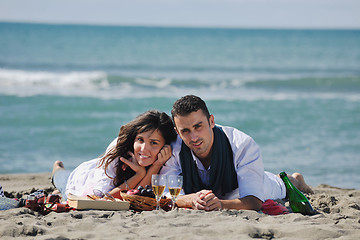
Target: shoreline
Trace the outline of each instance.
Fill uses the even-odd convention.
[[[320,213],[313,216],[306,216],[292,213],[283,215],[273,216],[246,210],[226,210],[210,212],[186,209],[180,209],[168,212],[162,211],[145,211],[140,213],[132,211],[105,211],[97,210],[75,211],[60,213],[53,212],[45,216],[26,208],[17,208],[4,211],[0,211],[0,239],[22,238],[51,239],[110,239],[119,238],[136,239],[140,238],[173,239],[182,239],[186,238],[195,239],[232,239],[239,238],[244,239],[261,238],[270,239],[274,238],[287,239],[329,239],[333,238],[350,239],[356,239],[360,234],[360,189],[345,189],[322,184],[313,188],[314,194],[306,195],[314,208]],[[27,195],[33,190],[43,189],[47,192],[51,192],[53,188],[50,182],[51,173],[26,174],[0,174],[0,183],[7,194],[17,198]]]

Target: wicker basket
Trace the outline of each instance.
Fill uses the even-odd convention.
[[[147,197],[136,195],[129,195],[125,193],[127,192],[120,192],[122,198],[126,201],[130,202],[130,208],[134,210],[141,211],[148,211],[155,210],[156,208],[156,199],[154,198]],[[172,200],[168,198],[166,199],[161,198],[160,202],[160,206],[163,210],[167,211],[171,209]]]

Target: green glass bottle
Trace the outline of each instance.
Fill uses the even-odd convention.
[[[287,195],[290,205],[291,208],[294,213],[300,213],[304,215],[312,215],[316,214],[306,196],[293,185],[287,176],[286,172],[281,172],[280,175],[281,178],[285,184]]]

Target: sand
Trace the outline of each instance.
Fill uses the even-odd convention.
[[[131,210],[125,211],[103,211],[97,210],[75,211],[64,213],[57,213],[53,212],[45,216],[26,208],[17,208],[4,211],[0,211],[0,239],[138,239],[251,239],[255,238],[270,239],[360,239],[360,190],[354,189],[343,189],[325,185],[320,185],[313,188],[315,193],[311,195],[307,195],[312,205],[320,213],[313,216],[306,216],[296,213],[276,216],[272,216],[252,211],[225,210],[210,212],[186,209],[180,209],[168,212],[160,211],[135,212]],[[50,183],[50,172],[40,174],[14,174],[0,175],[0,183],[8,196],[19,197],[25,196],[35,189],[43,189],[49,192],[53,189]]]

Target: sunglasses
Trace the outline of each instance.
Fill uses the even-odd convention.
[[[116,201],[114,197],[109,193],[107,192],[105,193],[98,189],[93,189],[93,195],[86,195],[90,198],[94,200],[100,199],[103,198],[107,200]]]

